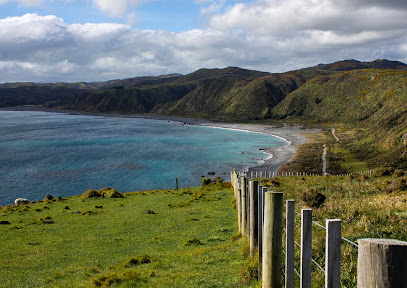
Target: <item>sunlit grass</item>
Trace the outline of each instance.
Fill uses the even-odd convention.
[[[9,221],[10,224],[0,225],[0,271],[0,282],[3,287],[87,287],[113,284],[118,287],[163,287],[230,287],[241,280],[240,271],[244,263],[240,250],[243,240],[231,241],[231,236],[236,233],[236,213],[232,208],[232,191],[227,184],[217,184],[205,187],[189,188],[177,190],[152,191],[126,194],[124,198],[86,198],[79,196],[56,201],[40,202],[19,207],[8,207],[0,209],[0,220]],[[188,239],[199,239],[201,245],[185,245]],[[151,261],[142,261],[143,257],[148,257]]]

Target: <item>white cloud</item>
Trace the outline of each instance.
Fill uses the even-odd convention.
[[[109,0],[93,0],[94,5],[101,11],[107,14],[112,17],[123,17],[130,7],[137,5],[139,1],[135,0],[113,0],[115,1]]]
[[[0,5],[1,5],[9,3],[16,2],[25,7],[36,6],[41,5],[43,2],[43,0],[0,0]]]
[[[394,60],[407,60],[407,26],[403,18],[403,10],[391,10],[387,8],[368,7],[364,15],[361,10],[345,12],[328,1],[307,0],[296,6],[294,0],[286,0],[275,6],[266,6],[273,2],[264,0],[250,4],[235,5],[224,13],[213,16],[212,27],[181,32],[142,30],[133,29],[130,25],[109,23],[66,24],[63,19],[53,16],[40,16],[36,14],[27,14],[23,16],[0,19],[0,82],[23,81],[97,81],[138,76],[172,73],[188,73],[201,68],[217,68],[233,66],[272,72],[280,72],[351,58],[368,61],[378,58],[388,58]],[[285,19],[293,16],[295,12],[287,11],[284,5],[303,13],[302,19]],[[368,12],[373,13],[373,21],[368,16]],[[342,25],[338,25],[340,16],[342,15]],[[223,26],[216,20],[224,19]],[[318,17],[322,10],[327,14]],[[241,17],[240,23],[236,22],[237,17]]]

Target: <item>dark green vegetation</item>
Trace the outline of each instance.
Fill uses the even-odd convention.
[[[0,279],[1,287],[93,287],[114,285],[114,287],[230,287],[242,281],[241,269],[244,265],[244,258],[240,249],[245,239],[232,237],[236,232],[236,213],[232,208],[233,193],[229,184],[220,183],[202,187],[173,190],[140,192],[124,194],[124,198],[90,197],[94,192],[67,198],[39,202],[21,206],[11,206],[0,208]],[[110,189],[95,191],[102,194]]]
[[[102,82],[87,82],[65,83],[61,82],[57,83],[33,83],[29,82],[13,83],[8,83],[0,84],[0,107],[8,107],[24,105],[42,105],[46,102],[50,102],[52,103],[64,97],[84,93],[87,91],[104,90],[122,90],[131,87],[140,87],[146,85],[161,84],[175,79],[181,76],[180,74],[170,74],[170,75],[138,77],[120,80],[114,80]]]

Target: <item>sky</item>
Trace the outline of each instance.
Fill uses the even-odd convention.
[[[407,64],[407,0],[401,0],[188,0],[0,0],[0,83],[11,82],[56,82],[101,81],[142,76],[176,73],[187,74],[202,68],[221,68],[232,66],[275,73],[283,72],[348,59],[371,61],[378,59],[398,60]]]

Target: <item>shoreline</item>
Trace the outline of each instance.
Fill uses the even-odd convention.
[[[211,122],[205,119],[184,117],[149,114],[129,114],[107,113],[101,113],[83,112],[71,110],[57,110],[46,108],[39,106],[19,106],[17,107],[8,107],[0,108],[0,111],[37,111],[75,115],[82,115],[108,117],[129,118],[157,120],[170,121],[178,122],[187,125],[193,125],[220,129],[237,130],[252,133],[260,133],[269,135],[286,141],[287,145],[275,147],[265,147],[263,151],[267,156],[258,165],[246,168],[247,172],[277,172],[283,164],[288,163],[294,156],[296,152],[296,146],[310,142],[304,134],[311,134],[320,132],[320,129],[306,129],[299,126],[273,126],[265,124],[231,123],[223,123]]]

